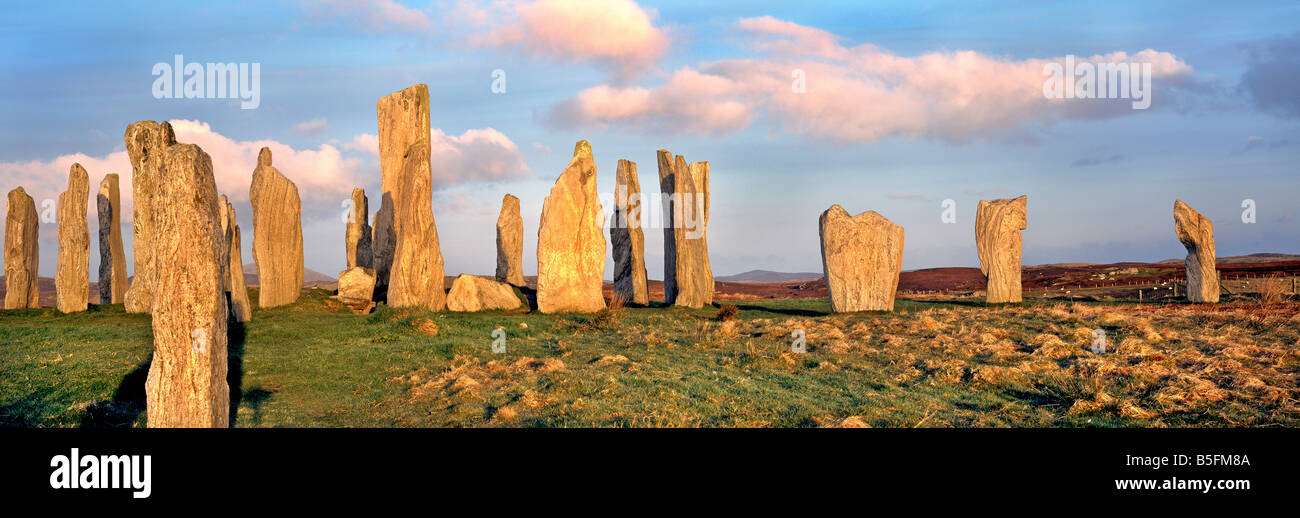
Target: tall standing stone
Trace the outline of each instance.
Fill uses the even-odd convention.
[[[1211,220],[1203,216],[1180,200],[1176,200],[1174,207],[1175,230],[1178,238],[1188,251],[1185,263],[1187,282],[1186,292],[1189,302],[1212,303],[1219,301],[1220,291],[1216,266],[1216,251]]]
[[[523,226],[519,199],[511,194],[507,194],[503,197],[501,210],[496,225],[497,260],[495,277],[497,281],[517,286],[525,286],[522,268],[523,238]]]
[[[302,228],[300,219],[301,204],[297,187],[294,183],[272,166],[272,155],[270,149],[263,147],[260,152],[250,187],[250,197],[253,213],[254,242],[253,247],[259,282],[259,307],[268,308],[295,302],[301,292],[304,278]]]
[[[614,263],[614,292],[626,301],[642,305],[649,304],[648,285],[644,254],[644,234],[641,225],[641,193],[636,163],[625,159],[619,159],[616,178],[614,217],[610,229],[612,252]]]
[[[34,201],[21,186],[8,192],[4,256],[4,264],[6,291],[4,309],[39,308],[38,276],[39,257],[38,234],[39,222]]]
[[[56,300],[58,311],[66,313],[84,311],[88,308],[89,274],[89,233],[87,221],[87,208],[89,192],[89,181],[87,172],[80,164],[75,163],[71,166],[68,181],[68,189],[59,195],[57,205],[57,218],[59,242],[55,280],[56,288]]]
[[[987,281],[986,299],[988,303],[1022,302],[1021,264],[1022,248],[1022,232],[1027,226],[1026,195],[1013,199],[981,200],[978,205],[976,219],[976,233],[977,251],[982,271]]]
[[[683,156],[674,156],[665,149],[657,152],[661,193],[664,197],[665,303],[697,308],[713,303],[714,282],[707,250],[707,228],[709,209],[709,162],[687,163]]]
[[[123,302],[127,286],[126,262],[121,231],[119,178],[117,174],[110,173],[106,175],[100,184],[97,196],[98,235],[100,255],[99,277],[98,281],[100,304],[115,304]]]
[[[368,200],[363,189],[354,188],[351,198],[351,208],[348,215],[345,238],[345,251],[347,268],[351,269],[356,267],[369,268],[373,267],[373,256],[371,248],[372,230],[369,223]]]
[[[146,383],[147,418],[149,427],[228,427],[230,390],[227,381],[227,305],[223,290],[225,269],[219,260],[223,246],[216,187],[210,157],[195,145],[175,144],[163,150],[161,174],[156,179],[154,192],[156,269],[159,280],[154,296],[152,327],[155,347]]]
[[[596,167],[589,142],[583,140],[576,143],[573,158],[545,198],[539,226],[537,251],[538,265],[537,296],[538,309],[544,313],[569,312],[596,312],[606,307],[602,292],[606,245],[602,230],[603,212],[598,198]]]
[[[152,311],[154,288],[157,278],[154,268],[155,256],[153,242],[155,234],[153,198],[156,180],[160,173],[163,150],[175,143],[175,134],[168,122],[140,121],[128,126],[124,135],[125,146],[132,164],[134,276],[124,298],[125,310],[130,313],[147,313]]]
[[[427,85],[419,84],[381,98],[377,104],[380,160],[382,179],[382,197],[380,213],[376,218],[374,248],[377,277],[377,284],[387,284],[387,304],[397,307],[424,307],[437,311],[445,308],[444,270],[435,223],[431,207],[432,177],[430,158],[430,117]],[[391,207],[391,218],[384,212]]]
[[[872,210],[851,217],[840,205],[834,204],[820,216],[819,225],[824,271],[832,309],[836,312],[881,311],[892,311],[901,269],[905,229]]]
[[[221,214],[223,235],[228,236],[229,240],[227,247],[228,253],[223,257],[229,262],[226,270],[228,280],[223,285],[229,293],[229,308],[231,320],[237,322],[246,322],[251,320],[251,307],[242,262],[242,249],[240,228],[237,223],[237,216],[232,206],[223,194],[220,203],[224,203],[224,209]]]

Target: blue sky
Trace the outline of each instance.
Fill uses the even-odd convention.
[[[854,213],[873,209],[906,228],[905,268],[978,265],[972,235],[977,200],[1028,194],[1029,223],[1024,235],[1024,263],[1160,260],[1185,255],[1173,232],[1172,202],[1179,197],[1215,221],[1219,255],[1299,251],[1300,98],[1293,91],[1300,77],[1300,4],[1292,2],[1098,2],[1047,5],[1037,2],[600,2],[401,2],[370,0],[351,2],[73,3],[9,5],[0,34],[0,191],[23,185],[40,202],[57,197],[73,160],[88,167],[93,190],[106,172],[120,173],[126,188],[122,132],[134,120],[179,120],[178,133],[212,153],[220,190],[232,196],[243,229],[245,262],[252,262],[248,186],[258,147],[271,145],[279,168],[302,190],[306,267],[332,274],[344,266],[341,204],[354,185],[365,188],[377,208],[379,164],[365,143],[377,133],[375,101],[416,82],[429,84],[436,146],[434,208],[448,273],[491,273],[494,263],[494,224],[503,193],[519,195],[525,217],[525,271],[535,271],[536,226],[543,199],[580,138],[592,142],[603,192],[612,192],[617,159],[637,161],[643,190],[657,192],[656,148],[711,162],[713,205],[709,233],[712,266],[718,276],[753,269],[820,271],[816,218],[835,202]],[[1152,108],[1132,111],[1111,100],[1046,100],[1036,93],[1041,65],[1067,55],[1156,62]],[[189,62],[260,63],[259,108],[245,111],[228,99],[154,99],[152,67],[180,53]],[[42,275],[53,276],[58,228],[42,224]],[[662,278],[662,233],[650,229],[646,241],[649,276]],[[791,69],[805,70],[808,92],[791,97]],[[943,199],[957,202],[957,223],[940,222]],[[1243,199],[1256,200],[1256,223],[1241,223]],[[506,71],[506,93],[492,93],[492,71]]]

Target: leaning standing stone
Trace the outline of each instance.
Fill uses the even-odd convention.
[[[596,312],[606,307],[602,292],[606,243],[602,232],[603,214],[598,198],[596,168],[590,145],[584,139],[576,144],[572,160],[558,179],[545,199],[539,227],[537,251],[538,265],[537,296],[538,309],[544,313],[569,312]]]
[[[223,289],[223,267],[219,261],[223,247],[216,188],[210,157],[196,145],[174,144],[163,152],[161,173],[155,185],[156,263],[158,278],[152,323],[155,350],[146,383],[148,427],[228,427],[230,389],[227,383],[227,307]]]
[[[1220,292],[1216,267],[1216,252],[1213,225],[1211,221],[1180,200],[1176,200],[1174,208],[1175,229],[1179,241],[1184,245],[1188,252],[1185,262],[1187,282],[1187,295],[1189,302],[1212,303],[1219,301]]]
[[[497,247],[496,280],[516,286],[525,286],[522,268],[523,238],[523,227],[519,199],[513,195],[507,194],[503,197],[501,210],[496,225],[496,241]]]
[[[987,303],[1022,302],[1021,264],[1022,246],[1022,232],[1027,226],[1026,195],[1014,199],[982,200],[978,203],[976,219],[976,244],[982,272],[987,278]]]
[[[665,220],[664,238],[665,254],[665,303],[697,308],[713,303],[714,282],[708,257],[706,232],[709,212],[709,162],[687,163],[682,156],[674,156],[665,149],[657,152],[661,192],[665,198],[664,216]]]
[[[6,288],[4,309],[39,308],[38,276],[39,257],[38,236],[39,223],[34,201],[22,187],[18,187],[8,193],[4,256],[4,264]]]
[[[132,164],[134,277],[131,281],[124,298],[125,310],[130,313],[149,313],[153,306],[154,283],[157,277],[154,270],[154,257],[153,240],[155,233],[153,199],[156,180],[160,174],[163,150],[176,142],[172,126],[168,122],[139,121],[128,126],[124,135],[125,145]]]
[[[635,161],[620,159],[618,163],[615,191],[614,217],[610,229],[612,252],[614,263],[614,293],[629,302],[646,306],[649,301],[647,276],[644,257],[644,234],[641,225],[641,194]]]
[[[901,269],[905,230],[872,210],[852,217],[837,203],[821,215],[819,225],[824,271],[832,309],[836,312],[881,311],[892,311]]]
[[[80,164],[74,163],[71,167],[68,179],[68,189],[59,195],[57,206],[57,218],[59,242],[55,280],[57,309],[62,312],[66,313],[84,311],[88,308],[89,273],[89,234],[86,214],[89,191],[89,181],[87,172]]]
[[[121,230],[119,176],[111,173],[106,175],[101,182],[97,196],[97,210],[99,229],[98,234],[99,238],[100,260],[98,285],[101,304],[115,304],[123,302],[127,286],[126,264]]]
[[[296,185],[272,166],[272,155],[270,149],[263,147],[259,154],[257,167],[253,174],[250,189],[250,198],[253,211],[254,240],[253,247],[259,283],[259,307],[268,308],[295,302],[301,293],[304,277],[302,232],[300,219],[301,203]]]

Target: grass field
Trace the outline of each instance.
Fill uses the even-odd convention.
[[[624,308],[593,315],[549,315],[501,312],[469,314],[402,311],[382,306],[372,315],[354,315],[320,290],[310,290],[294,305],[255,312],[252,322],[230,329],[232,421],[238,427],[442,427],[446,426],[599,427],[745,427],[872,426],[877,427],[1300,426],[1300,303],[1235,302],[1211,306],[1164,303],[1042,301],[994,308],[969,300],[899,300],[894,314],[830,314],[826,300],[740,300],[736,317],[723,320],[717,308]],[[93,306],[85,313],[62,315],[51,309],[0,311],[0,425],[33,427],[144,426],[144,386],[152,346],[148,315],[126,315],[120,306]],[[506,331],[505,354],[492,353],[494,329]],[[794,330],[805,332],[807,353],[791,352]],[[1106,332],[1107,353],[1092,353],[1096,328]]]

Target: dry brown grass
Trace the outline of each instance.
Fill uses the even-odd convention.
[[[1260,294],[1260,302],[1267,304],[1280,302],[1286,299],[1288,292],[1288,282],[1279,274],[1274,274],[1263,281]]]

